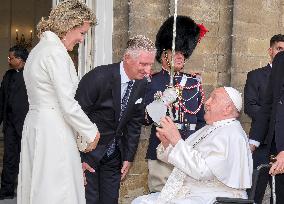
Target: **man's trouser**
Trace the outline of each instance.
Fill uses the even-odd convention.
[[[149,158],[148,163],[148,185],[150,192],[160,192],[164,186],[167,180],[173,169],[173,166],[170,164],[165,163],[159,160],[150,160]]]

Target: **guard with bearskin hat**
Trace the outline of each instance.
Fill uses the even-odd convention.
[[[173,120],[177,126],[184,140],[185,139],[197,130],[205,125],[204,116],[204,105],[203,107],[204,94],[202,89],[201,78],[200,74],[189,74],[182,72],[185,62],[191,55],[197,44],[207,31],[203,25],[196,24],[190,17],[178,15],[176,19],[176,35],[175,44],[174,65],[173,87],[175,88],[177,95],[177,99],[167,107],[167,113]],[[151,81],[148,85],[145,99],[146,105],[151,104],[153,101],[162,96],[162,93],[169,87],[170,81],[170,72],[171,66],[170,62],[172,58],[172,49],[173,29],[174,17],[170,16],[163,24],[160,28],[156,36],[156,40],[155,45],[157,50],[156,55],[156,60],[160,63],[162,68],[161,71],[152,75]],[[149,171],[148,178],[148,184],[150,192],[159,192],[165,184],[173,168],[173,166],[158,160],[157,159],[156,149],[160,142],[156,135],[156,126],[153,124],[149,141],[149,145],[147,150],[146,159],[148,159],[148,167]],[[154,122],[153,121],[146,112],[146,123],[151,124]]]

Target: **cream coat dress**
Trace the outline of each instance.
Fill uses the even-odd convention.
[[[26,63],[24,71],[24,78],[28,95],[30,107],[24,123],[21,147],[21,152],[18,181],[17,200],[17,204],[86,204],[85,197],[83,179],[83,175],[80,156],[76,142],[76,137],[77,133],[89,142],[93,141],[97,133],[97,129],[96,125],[92,123],[84,113],[74,98],[78,83],[77,75],[73,63],[60,39],[52,32],[48,31],[43,33],[39,43],[31,52]]]

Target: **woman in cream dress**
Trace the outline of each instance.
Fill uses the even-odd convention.
[[[20,160],[20,167],[18,180],[17,199],[17,204],[82,204],[86,203],[85,198],[83,173],[78,146],[83,150],[89,151],[95,148],[99,138],[99,134],[96,125],[91,122],[74,99],[75,94],[78,82],[76,71],[73,63],[67,51],[71,51],[76,44],[82,42],[85,34],[91,26],[95,24],[95,17],[91,10],[77,0],[71,0],[61,3],[51,11],[49,18],[46,20],[42,19],[38,26],[40,41],[31,52],[26,63],[24,73],[24,78],[28,95],[30,107],[24,123],[22,141],[22,150]],[[87,145],[80,143],[76,144],[77,134],[81,141],[85,141]]]

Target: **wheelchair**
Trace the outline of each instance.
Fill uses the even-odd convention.
[[[221,197],[216,197],[216,202],[215,200],[214,204],[254,204],[255,191],[256,191],[258,181],[259,177],[261,171],[265,169],[268,169],[272,166],[269,164],[261,164],[253,171],[252,180],[252,186],[250,191],[248,194],[248,199],[235,198]]]

